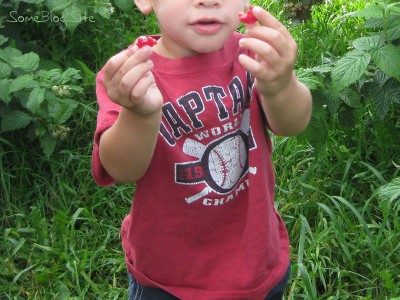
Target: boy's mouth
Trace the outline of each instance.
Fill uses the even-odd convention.
[[[191,24],[195,31],[201,34],[214,34],[218,32],[222,27],[222,22],[218,20],[214,19],[199,19],[192,23]]]

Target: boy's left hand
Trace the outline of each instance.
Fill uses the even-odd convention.
[[[291,82],[297,53],[297,45],[287,28],[264,9],[256,6],[252,9],[254,15],[260,23],[246,24],[246,38],[241,39],[239,43],[240,47],[247,49],[255,53],[255,60],[246,55],[240,55],[239,60],[246,70],[252,73],[255,78],[255,84],[260,93],[267,98],[275,97],[289,87]]]

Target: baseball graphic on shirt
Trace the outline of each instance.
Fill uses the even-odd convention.
[[[237,183],[247,162],[247,148],[243,139],[240,135],[236,135],[227,139],[212,149],[209,154],[208,161],[208,167],[211,177],[218,186],[224,189],[230,189]]]
[[[248,161],[248,157],[250,133],[250,119],[249,110],[245,110],[242,116],[240,128],[205,145],[197,141],[190,138],[186,139],[183,146],[183,152],[188,155],[197,158],[197,161],[175,164],[176,182],[182,184],[195,184],[205,182],[207,186],[199,193],[186,198],[186,203],[192,203],[207,195],[212,192],[220,194],[227,194],[233,190],[244,175],[249,172],[254,174],[254,167],[249,170]]]

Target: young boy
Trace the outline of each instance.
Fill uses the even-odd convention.
[[[309,90],[297,80],[293,72],[297,48],[295,42],[285,27],[260,7],[254,7],[253,13],[258,22],[247,26],[245,36],[235,32],[239,24],[238,14],[249,7],[249,0],[135,0],[135,4],[143,14],[156,13],[161,32],[154,48],[133,46],[111,58],[97,76],[97,91],[99,110],[93,155],[93,174],[97,183],[106,186],[116,182],[137,183],[131,213],[123,221],[121,233],[130,279],[130,299],[186,299],[190,300],[269,299],[281,299],[290,272],[288,236],[284,224],[274,206],[274,178],[271,160],[272,147],[266,128],[279,135],[290,136],[300,133],[308,124],[311,112],[311,98]]]

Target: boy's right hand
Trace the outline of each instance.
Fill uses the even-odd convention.
[[[157,86],[153,74],[150,72],[154,65],[150,58],[153,51],[152,47],[146,46],[140,49],[136,45],[116,55],[109,59],[105,66],[103,83],[110,100],[120,105],[126,109],[136,114],[143,116],[147,116],[160,111],[163,105],[163,98]]]

